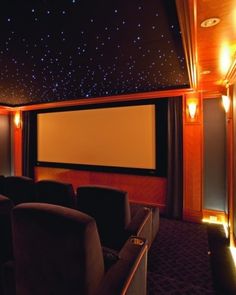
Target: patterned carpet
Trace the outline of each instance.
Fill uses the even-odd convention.
[[[159,232],[149,251],[148,264],[148,295],[196,295],[215,294],[212,279],[212,274],[210,265],[210,261],[208,253],[209,249],[207,231],[206,225],[202,224],[196,224],[173,220],[169,220],[165,218],[161,218]]]

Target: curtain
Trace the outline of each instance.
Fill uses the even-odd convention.
[[[23,161],[23,175],[29,177],[34,178],[34,168],[36,161],[36,116],[35,112],[34,112],[26,111],[28,112],[23,112],[23,135],[22,133],[23,139],[23,148],[22,153],[23,153],[22,157]]]
[[[169,98],[168,101],[168,139],[168,153],[167,182],[167,203],[166,201],[167,209],[166,213],[168,217],[178,219],[182,219],[183,209],[183,139],[182,116],[182,97],[176,97],[174,98]]]

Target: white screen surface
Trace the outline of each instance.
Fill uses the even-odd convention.
[[[155,128],[155,105],[140,105],[138,106],[132,106],[101,108],[84,110],[79,110],[45,113],[39,113],[37,117],[37,137],[38,162],[45,162],[91,165],[133,168],[155,169],[156,163]]]

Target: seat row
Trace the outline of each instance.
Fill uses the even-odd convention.
[[[103,247],[103,255],[107,253],[104,249],[114,249],[122,252],[123,247],[130,241],[130,237],[134,236],[145,239],[150,247],[159,227],[159,213],[158,208],[154,207],[148,208],[138,204],[129,203],[127,192],[115,188],[95,185],[85,186],[78,187],[75,192],[71,184],[50,180],[42,180],[34,183],[33,179],[27,177],[11,176],[6,177],[0,176],[0,213],[0,232],[3,242],[0,249],[1,262],[2,264],[9,260],[14,260],[15,256],[13,249],[11,232],[14,233],[15,229],[11,230],[12,221],[10,216],[14,211],[22,210],[27,213],[33,210],[38,210],[44,214],[49,210],[51,206],[57,206],[52,210],[58,210],[58,207],[64,210],[76,210],[76,214],[86,214],[95,220],[100,242]],[[105,256],[112,257],[110,251]],[[4,280],[10,280],[8,274]],[[9,272],[13,269],[11,265]],[[15,294],[14,292],[8,294]],[[9,268],[5,267],[5,270]],[[5,271],[5,274],[9,273]]]
[[[145,240],[138,237],[129,238],[120,250],[116,252],[107,248],[104,255],[94,218],[77,210],[56,205],[40,203],[24,203],[16,206],[12,209],[13,241],[13,247],[14,259],[4,264],[2,273],[3,289],[4,295],[93,295],[129,295],[133,294],[146,295],[147,289],[147,244]]]
[[[128,194],[127,192],[113,187],[94,185],[80,186],[74,191],[72,184],[53,180],[42,180],[35,182],[32,178],[21,176],[0,176],[0,194],[8,198],[12,202],[12,206],[27,202],[35,202],[55,204],[79,210],[95,218],[103,245],[115,249],[119,249],[130,235],[135,235],[142,236],[147,239],[150,246],[159,229],[159,211],[158,207],[139,204],[129,202]],[[113,239],[112,235],[115,231],[118,237]]]

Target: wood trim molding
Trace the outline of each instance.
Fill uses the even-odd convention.
[[[184,209],[183,212],[183,219],[186,221],[194,222],[199,223],[203,222],[202,221],[202,212],[200,211],[191,210],[187,209]]]
[[[58,102],[46,103],[30,105],[20,106],[16,107],[16,109],[23,111],[37,110],[41,109],[45,109],[65,107],[85,105],[101,104],[106,103],[121,102],[125,102],[143,100],[156,99],[161,98],[181,96],[186,93],[193,91],[189,88],[184,88],[182,89],[165,90],[159,91],[147,92],[132,94],[120,95],[103,97],[91,98],[83,98],[75,100],[64,101]]]
[[[176,4],[179,21],[182,34],[182,38],[185,54],[190,83],[191,88],[196,90],[198,87],[198,64],[197,59],[198,61],[197,46],[197,0],[191,0],[188,1],[184,0],[176,0]]]
[[[183,191],[184,189],[183,215],[184,219],[189,221],[200,222],[202,218],[202,207],[203,185],[203,128],[202,103],[202,97],[200,93],[198,97],[199,101],[199,112],[197,122],[189,123],[185,119],[183,115]],[[183,102],[183,108],[185,108],[185,104]],[[185,114],[185,110],[183,110],[183,114]]]
[[[224,83],[233,84],[236,82],[236,55],[234,55],[234,58],[232,63],[225,77],[224,82]]]
[[[12,108],[4,107],[0,106],[0,114],[4,114],[2,115],[9,114],[12,110]]]

